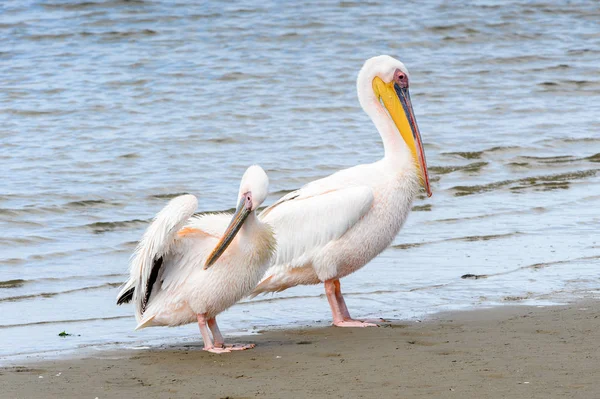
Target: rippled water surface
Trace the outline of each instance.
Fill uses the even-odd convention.
[[[267,203],[307,182],[351,165],[374,161],[382,156],[380,137],[356,100],[355,77],[365,59],[385,52],[403,60],[411,72],[411,96],[425,145],[435,196],[417,199],[412,215],[390,249],[342,283],[354,315],[412,319],[440,310],[512,302],[548,303],[597,293],[599,279],[600,139],[600,3],[594,1],[542,2],[479,1],[459,8],[451,1],[387,2],[235,2],[230,4],[163,1],[24,1],[8,0],[0,4],[0,158],[2,177],[0,203],[0,360],[85,347],[130,346],[199,339],[196,325],[135,331],[131,307],[115,307],[117,288],[126,277],[128,259],[147,222],[171,197],[188,192],[200,196],[200,212],[232,208],[240,177],[247,166],[259,162],[270,175],[272,193]],[[263,327],[324,323],[331,317],[321,286],[297,288],[238,304],[220,317],[223,331],[252,331]],[[463,274],[485,275],[477,279],[460,279]],[[63,330],[74,335],[62,338],[57,335]]]

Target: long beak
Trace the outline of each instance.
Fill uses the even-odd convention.
[[[392,82],[387,84],[377,77],[373,81],[373,88],[375,92],[379,97],[388,111],[400,133],[413,154],[413,157],[420,170],[420,174],[421,182],[427,193],[428,198],[432,196],[425,156],[420,133],[413,110],[408,88],[403,88]]]
[[[214,264],[224,252],[230,244],[242,226],[244,222],[251,212],[252,211],[245,206],[245,198],[242,197],[238,205],[230,223],[228,226],[221,239],[206,260],[204,270],[206,270]]]
[[[422,182],[426,190],[428,198],[432,196],[429,180],[427,166],[423,147],[420,132],[415,118],[413,109],[408,88],[402,88],[395,84],[394,83],[394,88],[403,107],[406,116],[410,125],[415,145],[415,149],[411,148],[417,156],[417,159],[420,166]]]

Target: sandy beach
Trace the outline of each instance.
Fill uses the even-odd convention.
[[[190,346],[160,348],[144,351],[107,352],[88,358],[47,361],[0,369],[1,398],[175,398],[184,397],[219,398],[319,398],[323,397],[346,398],[389,397],[398,398],[600,398],[600,302],[588,301],[569,305],[552,307],[535,307],[515,306],[441,314],[420,322],[393,321],[378,328],[348,329],[332,327],[266,331],[257,336],[240,337],[240,341],[254,341],[258,346],[252,350],[223,355],[203,352],[201,342]]]

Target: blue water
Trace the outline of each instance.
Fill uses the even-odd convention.
[[[81,348],[127,347],[199,339],[196,325],[135,331],[131,308],[114,306],[118,286],[126,277],[128,259],[149,220],[172,196],[188,192],[199,196],[201,211],[231,209],[240,177],[247,166],[258,162],[270,176],[272,193],[267,204],[307,182],[352,165],[374,161],[383,155],[379,136],[356,100],[355,78],[365,58],[386,53],[401,59],[411,71],[411,96],[426,149],[434,194],[431,199],[420,198],[393,247],[341,283],[354,316],[412,319],[442,310],[511,303],[547,304],[598,295],[600,247],[596,234],[600,215],[600,74],[600,3],[594,1],[540,2],[480,1],[465,7],[444,1],[384,2],[250,2],[197,4],[183,1],[7,1],[0,4],[0,165],[3,170],[0,207],[0,363]],[[241,303],[219,317],[223,332],[237,333],[284,326],[326,324],[330,317],[322,287],[311,285]],[[488,275],[479,279],[460,279],[466,273]],[[61,330],[75,335],[59,338]]]

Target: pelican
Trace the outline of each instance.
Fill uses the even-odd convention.
[[[213,214],[192,217],[197,207],[197,198],[192,195],[182,195],[171,200],[157,215],[144,234],[135,251],[130,267],[130,277],[117,297],[117,305],[134,300],[137,329],[153,326],[174,326],[197,322],[204,342],[204,350],[215,353],[222,353],[251,348],[255,345],[226,345],[218,327],[215,317],[251,292],[255,288],[271,262],[275,247],[275,238],[271,227],[258,219],[256,211],[268,194],[268,178],[263,169],[255,165],[247,169],[241,181],[236,211],[233,215]],[[212,333],[213,341],[209,334],[209,328]]]
[[[260,219],[274,227],[277,247],[274,263],[250,296],[268,292],[278,292],[294,286],[324,283],[325,292],[331,309],[334,325],[342,327],[365,327],[377,325],[351,318],[341,291],[340,279],[358,270],[389,246],[401,228],[422,185],[430,197],[431,193],[425,156],[409,93],[410,75],[403,63],[387,55],[381,55],[367,60],[357,76],[357,89],[360,105],[374,123],[382,139],[385,153],[383,159],[370,164],[359,165],[309,183],[301,188],[286,195],[262,212]]]

